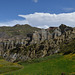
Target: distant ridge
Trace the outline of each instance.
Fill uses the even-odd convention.
[[[25,36],[29,33],[34,33],[32,32],[40,30],[40,28],[33,27],[27,24],[23,25],[17,24],[16,25],[12,27],[6,26],[4,26],[0,27],[0,34],[2,33],[6,35],[5,38],[8,37],[13,37],[19,35]],[[1,37],[4,38],[0,35],[0,39]]]

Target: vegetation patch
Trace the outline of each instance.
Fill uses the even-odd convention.
[[[0,74],[4,74],[5,73],[10,72],[21,69],[22,67],[22,66],[16,63],[12,63],[8,62],[1,58],[0,59]]]
[[[72,55],[72,54],[66,56],[58,55],[53,55],[46,57],[32,60],[25,62],[19,62],[19,65],[20,63],[23,67],[24,65],[24,68],[18,71],[16,71],[12,73],[12,72],[4,75],[63,75],[61,74],[70,75],[74,75],[75,71],[75,60],[74,58],[73,60],[74,55]],[[71,58],[73,59],[68,58],[67,57],[69,56],[70,58],[70,55],[71,55]]]

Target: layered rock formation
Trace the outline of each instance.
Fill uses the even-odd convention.
[[[20,38],[16,39],[18,38],[12,39],[6,39],[1,41],[0,44],[0,55],[2,56],[7,60],[12,62],[19,61],[24,61],[32,59],[46,56],[51,55],[55,53],[58,53],[60,49],[60,46],[59,45],[65,41],[67,41],[71,40],[75,38],[75,29],[70,27],[66,27],[68,26],[62,24],[62,25],[57,28],[55,28],[55,30],[51,33],[50,34],[49,30],[42,29],[38,31],[36,31],[32,34],[31,32],[31,34],[27,34],[27,37]]]

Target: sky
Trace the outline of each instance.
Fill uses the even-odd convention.
[[[75,27],[75,0],[0,0],[0,26],[14,26],[16,24],[28,24],[35,27],[43,28],[47,28],[51,26],[59,26],[61,24],[65,24],[69,26]]]

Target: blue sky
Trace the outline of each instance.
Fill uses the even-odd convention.
[[[43,27],[42,25],[47,26],[45,27],[51,26],[51,24],[54,26],[54,25],[53,23],[46,24],[47,23],[42,23],[41,19],[40,22],[41,20],[40,24],[38,21],[38,24],[34,23],[31,23],[30,18],[24,17],[27,15],[30,17],[29,15],[31,14],[35,16],[36,15],[38,15],[37,19],[39,19],[41,13],[42,15],[43,13],[43,17],[45,17],[45,15],[47,19],[48,19],[47,17],[46,15],[50,14],[49,16],[52,15],[56,14],[54,15],[60,15],[61,13],[61,16],[64,12],[67,16],[68,12],[70,14],[68,15],[72,14],[71,17],[72,17],[73,14],[73,17],[74,19],[75,14],[74,16],[75,8],[75,0],[0,0],[0,26],[7,25],[5,26],[9,26],[13,25],[12,26],[17,23],[23,24],[22,23],[24,24],[25,23],[31,24],[32,26]],[[65,24],[68,24],[72,25],[71,21],[69,24],[68,22]],[[64,23],[66,22],[62,22],[60,23]],[[46,19],[41,18],[44,20]],[[71,20],[73,21],[75,19]],[[58,23],[56,24],[61,24],[59,23]],[[50,16],[49,18],[51,18]],[[54,18],[55,20],[55,17]],[[71,19],[70,17],[69,18]]]

